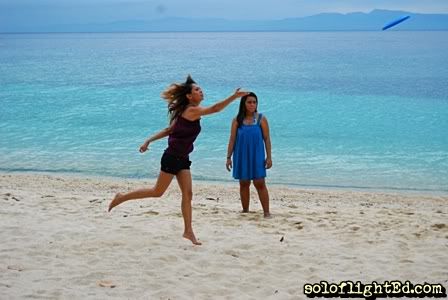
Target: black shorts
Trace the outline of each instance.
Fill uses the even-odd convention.
[[[167,153],[164,153],[161,159],[161,171],[175,175],[181,170],[186,169],[190,169],[191,163],[191,161],[187,158],[178,157]]]

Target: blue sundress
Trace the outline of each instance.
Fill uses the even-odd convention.
[[[265,151],[264,142],[261,125],[262,114],[258,114],[258,118],[254,125],[248,125],[242,124],[237,130],[237,131],[233,153],[233,178],[241,180],[249,180],[258,179],[266,177],[265,160]]]

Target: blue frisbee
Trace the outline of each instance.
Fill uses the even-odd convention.
[[[402,16],[404,17],[400,17],[400,18],[393,21],[385,25],[382,29],[383,31],[388,29],[399,24],[400,23],[410,18],[410,16]]]

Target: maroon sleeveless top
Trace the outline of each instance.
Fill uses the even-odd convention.
[[[194,121],[190,121],[186,119],[181,116],[179,116],[176,121],[172,130],[168,138],[168,147],[165,151],[165,153],[175,156],[184,158],[188,158],[189,154],[194,150],[193,142],[195,141],[201,130],[200,119]]]

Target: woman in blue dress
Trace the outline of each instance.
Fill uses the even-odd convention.
[[[269,194],[265,183],[266,169],[272,168],[270,133],[267,118],[257,111],[258,101],[257,96],[252,92],[241,98],[238,115],[232,120],[231,132],[228,146],[226,167],[229,172],[233,167],[233,177],[239,180],[240,186],[240,194],[243,213],[249,212],[250,188],[251,180],[257,191],[264,213],[264,217],[270,217],[269,202]]]

